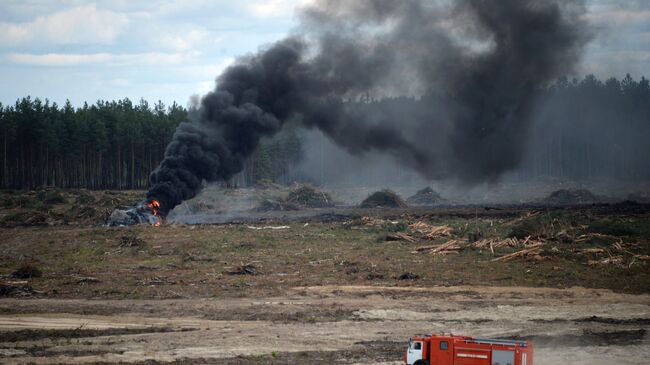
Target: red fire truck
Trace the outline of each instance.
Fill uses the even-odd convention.
[[[405,356],[406,365],[533,365],[533,346],[532,342],[494,339],[486,339],[463,336],[457,336],[450,334],[427,334],[410,338]]]

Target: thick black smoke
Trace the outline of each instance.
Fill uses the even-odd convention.
[[[420,0],[332,0],[319,2],[301,12],[302,23],[293,35],[253,55],[242,58],[218,77],[216,89],[203,97],[195,119],[179,126],[161,164],[152,174],[148,198],[161,201],[163,216],[179,203],[196,195],[203,181],[226,180],[241,170],[244,162],[256,149],[261,138],[277,133],[288,119],[297,118],[307,127],[318,129],[349,152],[358,154],[373,150],[389,153],[427,177],[455,177],[468,182],[492,179],[517,166],[522,156],[530,119],[540,88],[571,69],[576,63],[586,40],[585,26],[580,20],[584,6],[579,0],[459,0],[451,4]],[[419,98],[408,110],[391,110],[390,102],[364,104],[357,101],[369,95],[376,99],[407,95]]]

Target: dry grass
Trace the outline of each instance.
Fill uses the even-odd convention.
[[[632,212],[584,207],[580,208],[539,211],[520,209],[489,211],[467,210],[381,210],[365,211],[369,216],[344,222],[326,222],[317,217],[305,224],[280,219],[262,225],[289,225],[289,230],[257,230],[246,228],[251,224],[141,226],[114,228],[96,226],[20,226],[0,231],[0,284],[33,288],[24,293],[40,296],[104,298],[161,298],[239,296],[252,292],[276,294],[295,286],[343,284],[412,286],[453,285],[502,285],[565,287],[577,285],[628,292],[648,292],[650,277],[649,262],[642,259],[650,254],[650,213],[646,210]],[[128,192],[123,195],[104,192],[65,192],[64,197],[70,203],[79,199],[91,202],[111,198],[115,203],[135,198],[137,194]],[[495,258],[521,250],[527,245],[500,244],[515,241],[507,236],[520,237],[515,242],[547,242],[534,256],[521,256],[507,262],[490,262]],[[23,264],[33,265],[42,272],[42,277],[29,277],[26,283],[12,284],[12,273]],[[453,241],[454,255],[411,254],[417,247],[429,246],[436,247]],[[249,265],[255,268],[255,275],[228,275],[232,271]],[[414,238],[410,240],[389,240],[385,238],[402,235]],[[414,280],[399,280],[406,272],[418,277]],[[12,201],[24,201],[27,195],[13,196]],[[4,209],[3,213],[17,209],[12,207]]]

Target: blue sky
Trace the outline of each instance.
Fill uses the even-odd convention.
[[[185,105],[192,94],[204,94],[213,87],[215,77],[237,56],[256,51],[260,47],[283,37],[297,24],[293,9],[310,0],[211,0],[87,1],[0,0],[0,103],[13,103],[17,98],[28,95],[46,98],[61,103],[67,98],[77,105],[83,102],[128,97],[136,101],[142,97],[152,102],[160,99],[168,105],[174,100]],[[588,0],[588,19],[596,31],[596,36],[588,48],[579,70],[580,74],[593,73],[602,78],[613,76],[622,77],[628,72],[638,79],[641,75],[650,76],[650,0]]]

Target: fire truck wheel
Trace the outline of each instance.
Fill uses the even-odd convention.
[[[429,363],[425,360],[420,360],[416,361],[413,365],[429,365]]]

